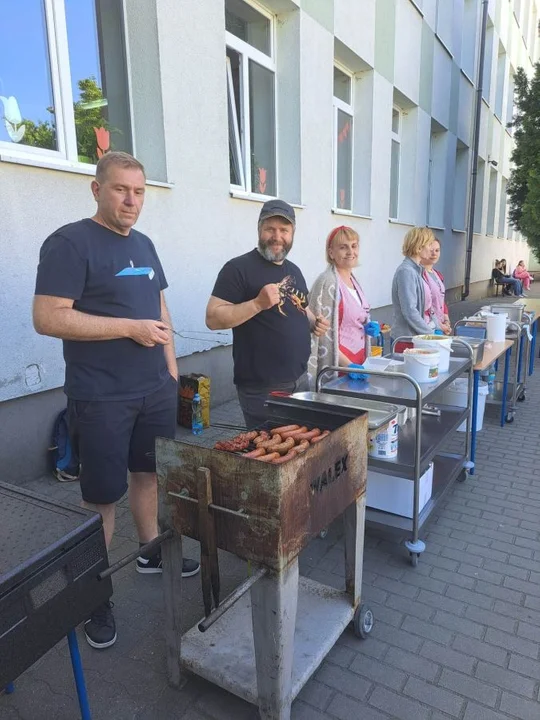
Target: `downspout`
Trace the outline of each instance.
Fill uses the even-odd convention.
[[[462,301],[469,297],[472,257],[474,225],[478,163],[478,155],[482,102],[483,80],[488,10],[489,0],[482,0],[482,16],[479,59],[477,75],[477,84],[475,114],[473,131],[472,160],[469,199],[466,242],[465,274],[462,295]]]

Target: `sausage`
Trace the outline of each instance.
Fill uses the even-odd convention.
[[[257,459],[261,457],[266,454],[266,450],[263,448],[258,448],[256,449],[245,454],[244,453],[244,457],[250,458],[253,459]]]
[[[266,431],[260,431],[257,436],[253,439],[253,444],[258,445],[259,443],[270,439],[270,434]]]
[[[290,438],[288,437],[292,437],[296,438],[298,434],[304,433],[308,431],[306,426],[303,426],[299,428],[299,429],[282,433],[282,437],[284,440]]]
[[[276,433],[281,435],[285,432],[289,432],[300,429],[300,425],[286,425],[288,426],[283,426],[275,428],[271,430],[270,429],[270,433],[273,437]]]
[[[325,430],[319,435],[312,438],[310,442],[311,444],[315,444],[319,442],[330,434],[330,430]]]
[[[316,428],[308,432],[305,432],[294,436],[296,441],[302,441],[306,440],[310,441],[315,437],[316,437],[321,434],[321,433],[320,429]]]
[[[271,447],[272,449],[274,445],[279,445],[282,441],[281,435],[274,435],[271,439],[258,443],[257,446],[259,448],[263,448],[268,451]]]
[[[274,453],[272,452],[260,457],[256,458],[258,461],[265,462],[272,462],[280,457],[279,453]]]
[[[297,454],[299,454],[306,451],[307,449],[310,445],[310,441],[308,440],[303,440],[305,441],[301,441],[298,445],[296,445],[294,449]]]
[[[259,434],[259,432],[255,430],[256,431],[251,431],[244,434],[245,439],[249,440],[250,442],[255,440],[255,438],[257,438]]]
[[[272,445],[271,450],[273,452],[277,452],[281,455],[285,455],[294,448],[295,442],[293,438],[289,438],[281,443],[277,445]]]
[[[287,453],[272,460],[272,464],[282,464],[296,457],[296,452],[293,450]]]

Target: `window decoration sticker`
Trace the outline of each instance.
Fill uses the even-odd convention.
[[[25,133],[26,127],[23,123],[17,99],[13,96],[7,97],[0,95],[0,101],[2,101],[3,107],[3,119],[8,134],[11,140],[16,143],[20,142],[23,138]]]
[[[110,131],[103,127],[94,127],[94,132],[96,136],[96,149],[97,157],[100,158],[110,149]]]

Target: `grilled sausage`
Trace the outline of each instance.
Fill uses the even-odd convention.
[[[310,441],[308,440],[304,440],[297,444],[294,449],[297,454],[299,454],[306,451],[310,445]]]
[[[272,460],[272,464],[282,464],[296,457],[296,452],[293,450],[284,455],[280,456]]]
[[[280,457],[279,453],[274,453],[272,452],[260,457],[256,458],[258,461],[265,462],[272,462]]]
[[[275,435],[268,440],[258,443],[257,446],[259,448],[263,448],[266,450],[270,450],[275,445],[279,445],[282,441],[281,435]]]
[[[321,434],[320,429],[314,428],[313,430],[296,435],[294,437],[297,442],[306,440],[311,441],[315,437]]]
[[[258,445],[259,443],[270,439],[270,434],[266,431],[260,431],[257,436],[253,439],[253,444]]]
[[[299,428],[299,429],[282,433],[282,436],[283,440],[290,438],[288,437],[292,437],[296,438],[298,434],[299,434],[307,432],[307,426],[303,426]]]
[[[270,429],[270,433],[273,437],[276,434],[284,435],[282,433],[289,432],[300,429],[300,426],[296,424],[297,425],[290,425],[278,427],[271,430]]]
[[[253,459],[257,459],[265,455],[266,455],[266,450],[263,448],[258,448],[245,454],[244,457],[250,458]]]
[[[319,435],[312,438],[310,442],[311,444],[315,444],[319,442],[330,434],[330,430],[325,430]]]
[[[277,452],[281,455],[285,455],[294,448],[295,442],[293,438],[289,438],[281,443],[277,445],[271,445],[271,452]]]

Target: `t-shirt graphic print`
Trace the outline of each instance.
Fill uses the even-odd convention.
[[[308,290],[303,276],[299,268],[287,259],[280,266],[267,260],[255,249],[224,264],[217,278],[212,295],[230,303],[237,304],[255,299],[266,284],[277,284],[280,291],[280,301],[276,306],[260,312],[248,321],[233,329],[234,381],[236,385],[247,388],[266,388],[295,381],[305,372],[310,351],[310,329],[306,311]]]

